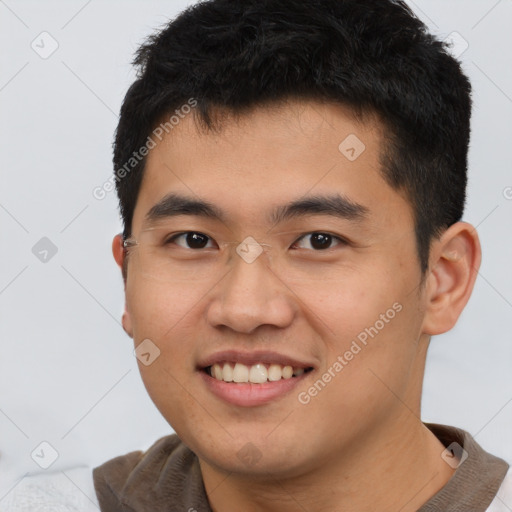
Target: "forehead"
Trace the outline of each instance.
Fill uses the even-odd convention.
[[[271,212],[279,205],[310,196],[339,194],[369,211],[371,216],[382,216],[385,210],[409,214],[409,206],[400,193],[391,188],[382,177],[380,159],[383,138],[381,125],[375,117],[368,116],[363,120],[358,119],[349,108],[329,103],[289,101],[283,104],[259,107],[237,117],[227,114],[222,118],[219,130],[209,131],[198,125],[193,112],[184,117],[165,134],[148,155],[143,179],[134,216],[134,230],[154,206],[166,196],[175,193],[203,199],[219,207],[236,223],[260,223],[272,217]]]

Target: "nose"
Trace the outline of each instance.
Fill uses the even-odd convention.
[[[239,257],[235,257],[231,268],[213,291],[213,297],[208,308],[207,317],[210,324],[215,327],[225,326],[237,332],[249,334],[262,325],[269,325],[281,328],[285,328],[291,324],[295,315],[298,310],[293,293],[270,269],[267,258],[262,254],[250,264]]]

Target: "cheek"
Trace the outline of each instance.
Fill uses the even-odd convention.
[[[310,316],[310,322],[314,322],[328,340],[338,340],[337,342],[329,341],[329,348],[337,348],[340,340],[346,340],[354,338],[360,333],[371,327],[377,322],[381,323],[380,316],[390,310],[389,316],[394,316],[393,304],[400,300],[399,286],[391,280],[379,279],[366,270],[360,269],[355,269],[350,274],[346,274],[344,278],[328,283],[322,281],[313,286],[295,286],[293,290],[303,307],[304,314]]]
[[[158,409],[176,431],[180,431],[180,418],[192,418],[196,412],[193,397],[185,390],[193,388],[193,367],[191,352],[198,335],[198,323],[197,316],[205,290],[187,286],[163,286],[155,281],[132,276],[132,280],[127,282],[126,293],[127,308],[133,325],[134,343],[136,347],[150,340],[157,348],[150,344],[149,352],[157,351],[158,356],[147,365],[139,360],[138,365],[142,380],[149,395]]]
[[[343,284],[338,283],[330,287],[321,287],[306,295],[306,290],[296,290],[305,306],[303,310],[322,335],[326,352],[324,372],[330,371],[325,380],[336,380],[337,384],[328,387],[343,389],[343,394],[334,394],[329,398],[351,408],[357,407],[360,399],[372,401],[376,397],[389,393],[379,380],[379,376],[391,386],[404,389],[415,359],[421,324],[421,313],[416,295],[410,292],[407,277],[394,278],[394,273],[381,268],[381,272],[369,272],[362,278],[363,274],[354,272],[353,277],[348,276]],[[333,373],[343,377],[336,379],[331,378]]]
[[[137,276],[127,281],[126,296],[127,311],[130,315],[134,332],[134,338],[136,342],[146,338],[163,341],[173,338],[173,334],[187,328],[195,321],[197,327],[197,321],[193,319],[201,307],[201,300],[207,292],[207,288],[197,283],[192,286],[183,283],[179,284],[163,284],[155,280]]]
[[[416,381],[415,364],[417,349],[414,337],[417,321],[410,316],[413,311],[398,303],[389,304],[385,301],[374,306],[373,312],[361,313],[359,307],[349,322],[339,321],[337,337],[329,336],[329,344],[324,367],[320,369],[315,381],[300,389],[299,401],[308,413],[302,427],[311,429],[311,436],[315,435],[315,429],[324,429],[327,437],[331,438],[333,443],[344,443],[351,435],[359,435],[364,428],[373,428],[392,414],[400,414],[404,409],[403,402],[407,403],[408,388]],[[318,418],[325,418],[325,411],[329,411],[330,422],[319,422]]]
[[[186,286],[176,287],[162,286],[144,279],[127,283],[126,295],[127,299],[127,308],[132,322],[134,345],[138,347],[150,340],[149,347],[159,355],[148,367],[138,360],[140,372],[148,392],[159,408],[159,397],[165,397],[171,406],[173,401],[168,400],[169,396],[178,397],[183,386],[187,387],[187,382],[194,370],[192,354],[199,335],[201,300],[206,291],[195,287]]]

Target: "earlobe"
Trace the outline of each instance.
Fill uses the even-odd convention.
[[[430,335],[440,334],[451,329],[455,324],[471,295],[481,261],[481,249],[478,236],[475,228],[466,222],[457,222],[448,228],[441,237],[432,244],[429,276],[427,277],[426,296],[426,308],[423,326],[423,332]]]
[[[128,312],[125,305],[125,309],[122,316],[122,326],[124,331],[132,338],[133,338],[133,331],[130,314]]]

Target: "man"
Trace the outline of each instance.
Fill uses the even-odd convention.
[[[471,88],[459,65],[401,1],[307,0],[210,0],[190,7],[138,51],[136,62],[141,72],[124,99],[115,142],[114,165],[124,231],[113,240],[113,252],[125,280],[126,302],[123,327],[134,340],[142,378],[154,403],[177,434],[159,439],[147,452],[133,452],[109,461],[94,469],[94,485],[102,511],[335,511],[499,511],[512,507],[512,485],[507,462],[484,451],[464,430],[421,422],[420,406],[425,360],[430,337],[452,329],[471,294],[482,256],[477,234],[473,226],[461,221],[465,199]]]

